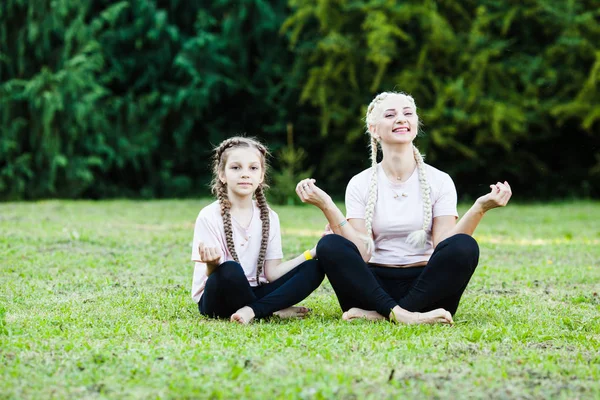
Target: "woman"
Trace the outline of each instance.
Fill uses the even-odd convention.
[[[306,179],[298,183],[296,190],[302,201],[315,205],[323,211],[333,234],[324,236],[317,246],[317,257],[335,291],[346,320],[357,318],[380,319],[386,318],[403,323],[453,323],[451,314],[456,312],[460,299],[478,263],[479,251],[478,244],[471,236],[485,213],[493,208],[505,206],[511,197],[511,189],[507,182],[490,185],[491,191],[478,199],[458,222],[456,189],[449,175],[426,164],[413,142],[418,133],[419,121],[416,105],[412,97],[402,93],[385,92],[376,96],[369,106],[366,115],[367,130],[371,138],[371,167],[352,178],[346,190],[346,218],[326,193],[316,186],[314,179]],[[381,163],[376,162],[378,145],[384,154]]]

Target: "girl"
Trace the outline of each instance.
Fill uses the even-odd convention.
[[[254,318],[260,318],[275,314],[283,318],[292,317],[302,317],[309,311],[304,307],[290,307],[305,298],[318,287],[325,276],[314,257],[316,249],[308,250],[291,261],[283,262],[279,220],[277,214],[268,207],[264,193],[267,149],[254,139],[235,137],[222,142],[214,151],[212,192],[219,199],[201,210],[195,224],[192,256],[195,266],[192,290],[192,297],[198,304],[200,313],[212,317],[227,318],[238,323],[247,324]]]
[[[346,218],[326,193],[315,185],[312,179],[303,180],[295,188],[302,201],[316,205],[323,211],[334,234],[325,236],[317,245],[317,256],[335,291],[346,320],[361,317],[371,319],[387,318],[406,323],[452,323],[452,316],[456,311],[461,297],[478,263],[479,251],[478,244],[471,236],[485,213],[492,208],[505,206],[511,197],[511,189],[507,182],[490,185],[491,192],[479,198],[458,223],[456,189],[449,175],[426,164],[413,142],[418,133],[419,121],[414,98],[402,93],[380,93],[369,105],[366,116],[367,131],[371,138],[371,167],[352,178],[347,187],[346,196]],[[384,154],[381,163],[376,162],[378,145]]]

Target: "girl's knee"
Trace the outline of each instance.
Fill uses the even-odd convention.
[[[234,261],[226,261],[218,266],[209,278],[213,277],[221,281],[228,282],[234,282],[238,280],[242,277],[246,279],[243,269],[240,264]]]
[[[311,281],[316,282],[318,286],[323,280],[325,276],[325,273],[318,260],[309,260],[304,263],[303,268],[309,276]]]

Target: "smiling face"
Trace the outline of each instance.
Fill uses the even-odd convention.
[[[237,147],[226,151],[223,155],[224,160],[222,168],[219,174],[219,180],[227,185],[229,196],[235,195],[241,197],[251,196],[264,179],[264,165],[262,155],[256,148],[250,147]]]
[[[414,100],[410,97],[403,94],[390,94],[376,105],[371,112],[368,119],[369,127],[369,131],[373,137],[386,144],[396,144],[411,143],[418,134],[418,129],[419,121]]]

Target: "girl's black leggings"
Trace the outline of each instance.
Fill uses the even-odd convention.
[[[477,242],[470,235],[458,234],[448,238],[438,244],[426,266],[420,267],[401,268],[369,266],[362,258],[356,246],[350,241],[339,235],[331,234],[323,237],[319,242],[317,248],[317,257],[334,290],[343,311],[356,307],[367,310],[374,310],[388,319],[391,309],[398,305],[404,309],[414,312],[426,312],[441,307],[454,314],[458,307],[460,299],[478,263],[479,249]]]
[[[324,274],[317,260],[310,260],[304,262],[275,281],[259,286],[251,287],[240,264],[233,261],[229,261],[222,264],[208,277],[204,292],[198,304],[200,313],[211,317],[228,318],[239,309],[245,306],[251,307],[254,311],[256,319],[270,316],[275,312],[294,305],[307,297],[320,285],[324,278]]]

